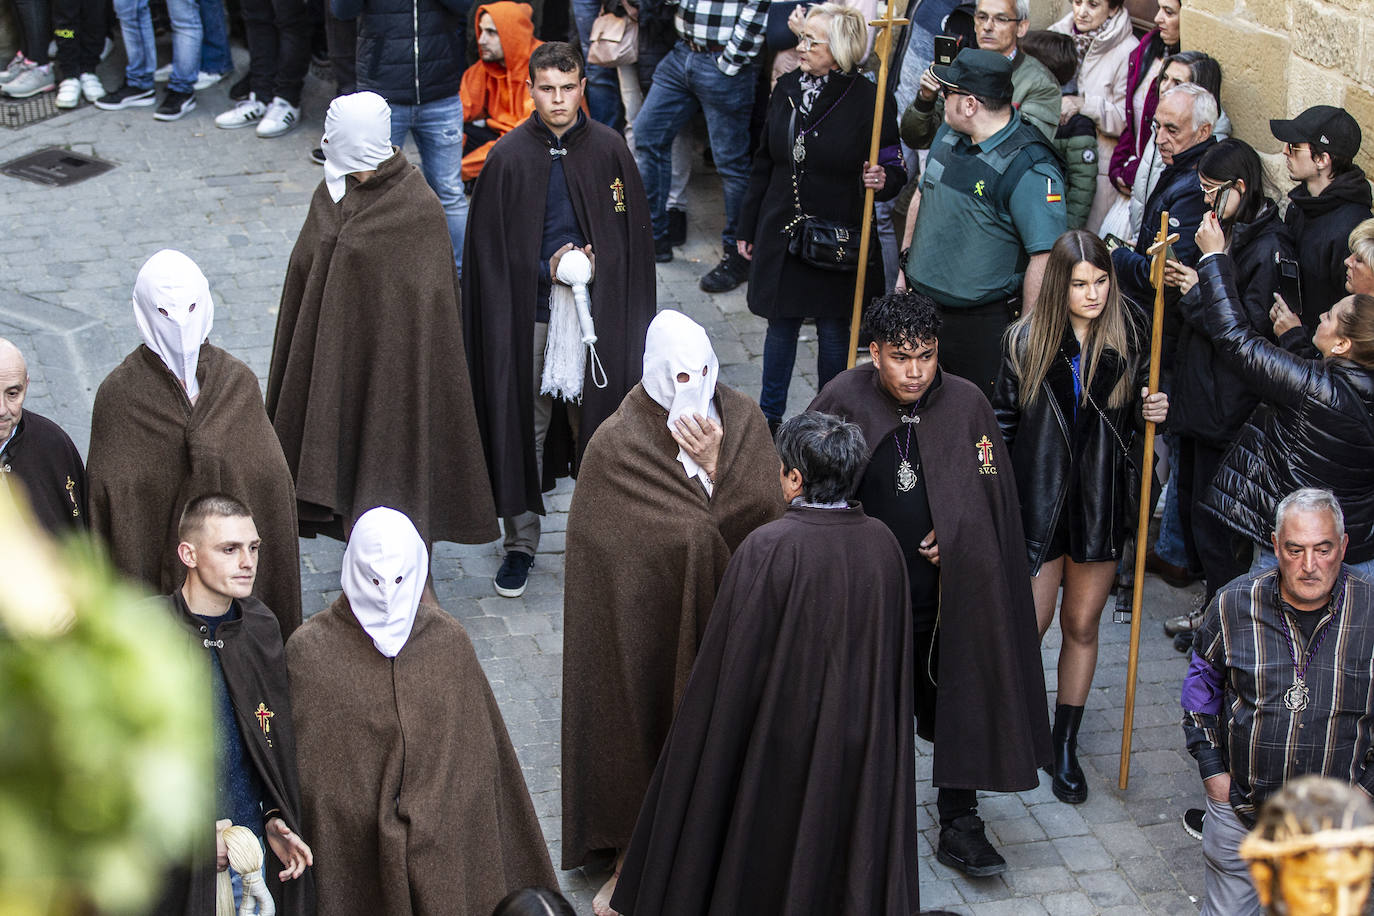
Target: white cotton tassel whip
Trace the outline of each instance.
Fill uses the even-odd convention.
[[[608,380],[594,346],[597,339],[591,314],[587,286],[591,278],[591,262],[584,252],[573,247],[560,258],[556,278],[559,282],[553,284],[550,296],[550,316],[541,387],[541,394],[551,395],[573,403],[580,402],[588,354],[592,362],[592,382],[599,388],[607,388]]]
[[[223,830],[221,835],[228,854],[230,868],[241,875],[243,892],[242,901],[236,916],[276,916],[275,903],[262,877],[263,852],[261,843],[249,828],[231,825]],[[228,868],[218,873],[216,916],[235,916],[231,873]]]

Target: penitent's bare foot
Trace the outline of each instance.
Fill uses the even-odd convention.
[[[611,907],[611,899],[615,891],[624,861],[623,851],[616,859],[615,869],[612,875],[603,885],[594,898],[592,907],[594,916],[618,916],[618,912]]]

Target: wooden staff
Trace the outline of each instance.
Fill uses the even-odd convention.
[[[889,0],[883,17],[868,23],[877,30],[874,47],[879,63],[875,104],[868,161],[870,165],[878,164],[882,120],[894,30],[910,21],[902,17],[908,0]],[[851,369],[855,363],[866,279],[868,255],[872,233],[871,217],[874,199],[874,190],[866,186],[862,214],[862,223],[857,275],[853,303],[847,365]]]
[[[1146,421],[1138,519],[1135,548],[1135,564],[1131,627],[1119,778],[1119,788],[1125,790],[1128,784],[1142,612],[1144,573],[1148,527],[1153,507],[1150,500],[1152,485],[1155,423]],[[1177,233],[1169,234],[1169,213],[1161,213],[1160,228],[1155,241],[1146,251],[1152,257],[1150,278],[1155,290],[1151,338],[1148,390],[1151,395],[1158,390],[1164,297],[1164,272],[1168,247],[1179,238]]]

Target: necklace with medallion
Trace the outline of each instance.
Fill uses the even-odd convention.
[[[1292,712],[1301,712],[1307,708],[1311,693],[1305,681],[1305,675],[1316,653],[1320,648],[1328,632],[1333,628],[1338,608],[1333,606],[1331,615],[1314,636],[1311,646],[1300,665],[1287,614],[1280,603],[1280,616],[1294,669],[1294,682],[1283,694],[1284,705]]]
[[[917,484],[920,467],[919,456],[914,467],[909,459],[910,448],[914,425],[920,422],[920,417],[913,412],[919,404],[911,406],[911,412],[901,414],[901,425],[905,427],[905,442],[901,437],[900,430],[894,430],[894,444],[899,459],[896,472],[896,482],[897,490],[902,493],[910,492]]]
[[[809,134],[815,132],[826,119],[843,101],[856,81],[851,81],[842,94],[810,127],[799,129],[795,138],[792,148],[792,156],[795,163],[799,165],[804,162],[806,155],[805,137]]]

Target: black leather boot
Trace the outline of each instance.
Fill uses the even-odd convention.
[[[1061,801],[1071,804],[1080,804],[1086,801],[1088,792],[1085,778],[1076,758],[1076,742],[1084,707],[1058,704],[1056,708],[1052,736],[1055,757],[1052,784],[1053,794]]]

